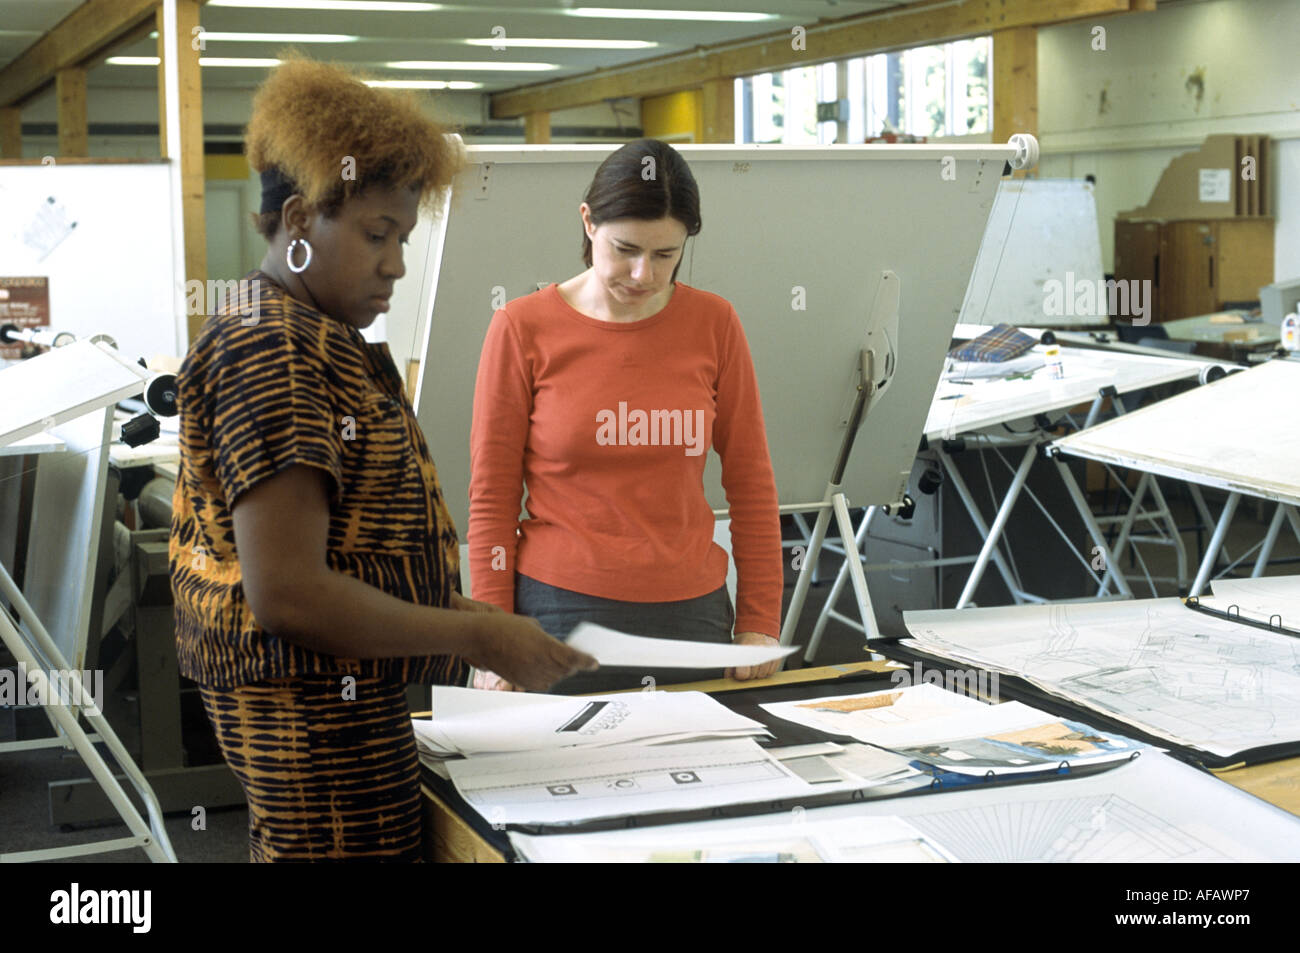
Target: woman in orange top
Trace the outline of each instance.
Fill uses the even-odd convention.
[[[783,568],[777,499],[752,360],[739,319],[727,300],[676,281],[686,239],[701,229],[698,187],[684,159],[666,143],[646,139],[627,144],[602,162],[579,209],[587,271],[510,303],[492,317],[478,371],[472,427],[469,544],[475,598],[537,618],[551,634],[564,638],[579,621],[588,620],[637,635],[771,645],[779,633]],[[715,521],[701,486],[709,446],[721,456],[738,580],[735,612],[726,591],[727,555],[713,540]],[[610,671],[561,682],[556,691],[595,691],[709,676],[708,672]],[[778,667],[773,663],[731,672],[738,678],[765,676]],[[527,519],[518,519],[525,484]]]

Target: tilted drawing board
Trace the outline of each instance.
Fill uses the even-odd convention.
[[[1060,295],[1084,281],[1099,282],[1104,277],[1094,187],[1086,180],[1060,179],[1009,179],[1001,182],[974,270],[962,316],[962,322],[1026,324],[1056,327],[1110,324],[1108,315],[1047,314],[1048,281],[1061,281]],[[1070,295],[1071,304],[1078,299]]]
[[[842,487],[855,506],[900,501],[1005,162],[1014,157],[1016,146],[681,146],[700,188],[703,229],[687,245],[677,280],[725,297],[735,306],[745,330],[756,370],[780,503],[815,504],[822,500],[847,424],[868,315],[886,270],[898,275],[900,291],[897,372],[859,431]],[[423,283],[424,345],[415,408],[439,471],[449,509],[462,535],[467,524],[470,424],[477,362],[496,298],[513,299],[583,271],[578,207],[598,165],[613,149],[603,146],[472,147],[445,218],[422,226],[433,230],[426,262],[408,261],[408,282]],[[712,454],[705,475],[705,492],[714,509],[725,509],[717,458]]]
[[[141,392],[150,374],[106,344],[80,340],[0,370],[0,446],[11,447],[26,439],[37,457],[23,592],[65,659],[79,671],[87,651],[94,573],[102,523],[113,403]],[[10,493],[3,496],[6,506],[0,513],[0,521],[15,521],[17,499]],[[55,439],[45,446],[35,441],[38,436]],[[19,479],[19,470],[11,470],[11,479]]]
[[[1239,493],[1300,505],[1300,430],[1290,425],[1290,414],[1300,393],[1300,363],[1276,360],[1232,375],[1055,441],[1053,446],[1070,454]]]

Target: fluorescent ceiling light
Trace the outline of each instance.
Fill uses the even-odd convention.
[[[520,62],[476,61],[394,61],[383,64],[388,68],[397,69],[410,69],[434,71],[457,70],[480,71],[543,71],[557,69],[557,64]]]
[[[359,40],[358,36],[334,34],[294,33],[257,33],[223,32],[204,30],[195,36],[201,40],[214,41],[286,43],[338,43],[355,42]]]
[[[204,67],[265,68],[281,65],[282,60],[275,58],[199,57],[199,64]],[[128,66],[159,66],[160,58],[156,56],[115,56],[105,59],[106,64]]]
[[[205,40],[224,41],[293,43],[338,43],[359,41],[360,37],[356,36],[335,34],[295,33],[245,33],[202,30],[199,35]],[[157,39],[158,35],[156,30],[149,34],[150,39]]]
[[[232,57],[199,57],[200,66],[215,67],[272,67],[280,65],[282,61],[278,58]]]
[[[276,9],[376,12],[425,12],[443,9],[444,4],[421,2],[402,2],[402,0],[208,0],[207,7],[234,7]]]
[[[562,11],[571,16],[595,18],[630,19],[685,20],[738,22],[749,22],[778,19],[778,15],[758,12],[703,11],[687,10],[646,10],[596,7],[583,7]]]
[[[565,39],[529,38],[520,38],[503,37],[499,38],[474,38],[461,41],[469,45],[477,46],[533,48],[611,49],[644,49],[658,46],[658,42],[638,40]]]
[[[456,90],[464,90],[477,89],[482,87],[481,83],[466,81],[419,80],[365,80],[366,85],[373,87],[386,88]]]

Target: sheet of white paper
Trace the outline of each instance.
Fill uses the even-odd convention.
[[[995,707],[929,684],[798,701],[762,704],[763,709],[786,720],[819,730],[845,735],[885,747],[923,742],[951,736],[944,733],[948,728],[968,725],[971,718]]]
[[[568,645],[592,655],[604,666],[666,668],[722,669],[739,666],[754,666],[785,657],[797,651],[798,647],[772,647],[705,643],[682,640],[649,638],[624,634],[592,623],[580,623],[567,640]]]
[[[733,712],[702,692],[638,692],[582,697],[487,691],[440,686],[433,689],[431,720],[415,719],[414,728],[422,746],[436,755],[466,755],[638,742],[646,743],[769,734],[761,723]]]
[[[597,818],[694,809],[807,796],[815,790],[748,739],[657,746],[625,745],[479,756],[447,764],[455,786],[470,806],[494,824],[574,823]]]
[[[1233,606],[1244,616],[1256,621],[1268,623],[1270,618],[1281,616],[1281,625],[1292,630],[1300,630],[1300,575],[1235,579],[1218,579],[1211,583],[1213,595],[1201,597],[1202,604],[1220,611],[1227,611]]]
[[[22,241],[36,256],[37,261],[42,261],[66,238],[73,232],[77,222],[71,219],[61,202],[52,197],[47,197],[32,209],[31,216],[22,227],[21,235]]]
[[[510,833],[511,843],[522,858],[531,862],[672,863],[814,863],[843,861],[862,862],[946,862],[953,859],[915,827],[895,817],[861,818],[808,822],[805,814],[798,813],[746,819],[742,825],[719,828],[717,822],[699,822],[646,830],[540,836]]]

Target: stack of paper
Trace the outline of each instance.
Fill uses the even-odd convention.
[[[847,735],[945,771],[978,775],[1034,772],[1054,769],[1064,763],[1074,766],[1125,759],[1147,746],[1135,740],[1056,717],[1014,701],[992,705],[927,684],[894,689],[804,701],[767,704],[761,707],[781,718],[824,731]]]
[[[446,763],[450,777],[466,802],[493,824],[573,824],[596,819],[652,813],[678,812],[733,805],[781,802],[798,805],[801,799],[880,786],[894,794],[929,782],[899,757],[886,752],[842,753],[826,757],[827,764],[845,763],[838,780],[810,783],[749,738],[666,745],[617,745],[478,756]],[[884,779],[874,781],[853,772],[853,768]]]
[[[640,692],[582,697],[487,691],[439,686],[433,690],[433,719],[413,722],[421,751],[434,758],[632,743],[650,744],[769,735],[762,723],[734,713],[708,695],[700,692]]]

